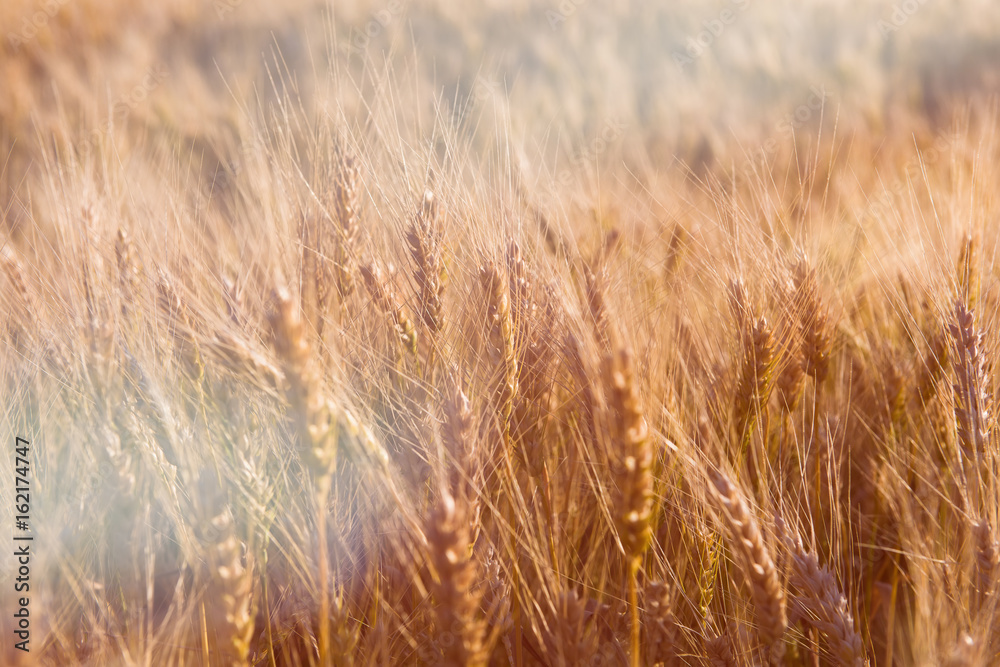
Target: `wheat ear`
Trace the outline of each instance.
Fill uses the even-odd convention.
[[[983,603],[994,593],[997,581],[1000,577],[1000,547],[987,520],[982,519],[971,526],[976,542],[976,576],[978,592]]]
[[[359,267],[365,285],[375,304],[383,313],[390,317],[398,338],[404,348],[415,354],[417,342],[417,334],[412,320],[400,301],[390,282],[386,280],[379,266],[373,263],[369,263]]]
[[[775,343],[769,326],[766,319],[761,317],[750,329],[743,342],[743,353],[742,368],[735,396],[737,431],[743,443],[748,443],[760,416],[766,408],[773,383],[773,376]]]
[[[973,314],[962,301],[955,304],[954,321],[949,327],[952,339],[952,364],[955,373],[954,396],[954,406],[961,460],[962,487],[968,495],[966,499],[978,513],[979,509],[984,459],[987,449],[987,435],[990,416],[988,396],[986,392],[987,379],[984,356],[981,349],[981,335],[976,329]]]
[[[845,597],[832,573],[825,567],[821,567],[816,554],[805,551],[800,536],[791,534],[779,516],[775,522],[780,536],[790,556],[790,572],[789,585],[796,593],[788,598],[794,617],[799,618],[826,637],[830,654],[838,665],[859,667],[866,664],[860,634],[855,630],[854,620]]]
[[[414,276],[418,289],[420,309],[419,316],[431,334],[436,335],[441,331],[444,325],[442,298],[444,283],[444,276],[438,205],[432,192],[428,189],[424,194],[419,209],[406,233],[406,240],[415,265]]]
[[[509,432],[514,403],[518,393],[518,370],[508,287],[496,265],[491,262],[480,269],[480,280],[487,299],[487,326],[490,336],[490,347],[500,366],[498,388],[496,394],[498,411],[503,421],[503,429]]]
[[[639,565],[651,538],[652,494],[653,481],[651,471],[653,456],[647,426],[640,403],[632,372],[632,356],[630,351],[622,349],[613,357],[605,360],[604,383],[611,415],[612,439],[615,452],[615,474],[617,481],[614,503],[617,527],[628,565],[628,592],[631,617],[631,658],[633,667],[640,665],[640,627],[636,587]]]
[[[796,290],[796,300],[799,311],[800,324],[802,337],[803,365],[804,372],[815,379],[817,384],[821,384],[829,372],[830,356],[832,346],[831,337],[831,326],[829,312],[819,295],[819,287],[814,270],[808,267],[806,260],[801,260],[796,267],[794,279]]]
[[[222,639],[221,652],[233,664],[246,664],[254,629],[253,572],[253,560],[249,552],[244,556],[244,547],[237,538],[231,511],[214,473],[205,471],[198,483],[201,493],[199,530],[207,548],[206,557],[211,583],[206,599],[211,628]]]
[[[708,475],[715,498],[719,504],[733,543],[733,550],[739,554],[745,574],[750,584],[759,632],[771,650],[771,658],[774,663],[780,661],[783,645],[781,641],[787,627],[786,605],[785,596],[769,551],[765,545],[762,534],[742,495],[724,474],[710,467]]]
[[[357,241],[360,213],[360,169],[356,160],[349,155],[342,160],[340,173],[334,188],[334,216],[337,223],[337,251],[334,271],[337,288],[342,300],[354,291],[354,273],[357,263]]]
[[[485,664],[483,645],[484,624],[477,617],[481,595],[472,587],[477,578],[477,565],[472,554],[470,523],[475,512],[470,509],[471,499],[456,499],[447,489],[443,489],[428,518],[425,533],[434,574],[431,589],[436,602],[435,612],[438,632],[448,632],[458,636],[450,642],[441,642],[443,655],[441,664],[451,667],[464,667]]]
[[[10,293],[14,301],[11,315],[7,319],[7,328],[16,348],[25,351],[32,337],[30,332],[34,329],[34,306],[24,276],[22,264],[16,252],[6,243],[0,250],[0,261],[11,287]]]

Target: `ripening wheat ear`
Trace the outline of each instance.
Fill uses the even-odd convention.
[[[800,536],[790,532],[781,516],[775,518],[778,534],[790,557],[790,571],[789,585],[796,592],[788,600],[794,616],[819,631],[826,639],[828,653],[840,666],[861,667],[866,663],[861,638],[854,625],[854,620],[845,598],[833,574],[825,567],[820,566],[816,554],[805,551]]]
[[[333,290],[332,281],[333,270],[327,254],[333,251],[327,249],[325,228],[321,216],[303,212],[300,217],[298,235],[301,254],[300,275],[300,308],[306,320],[311,322],[317,340],[322,341],[327,312]]]
[[[31,297],[26,284],[21,263],[17,253],[8,245],[4,245],[0,251],[0,257],[10,288],[8,292],[12,301],[10,314],[7,319],[8,325],[8,333],[18,350],[25,351],[31,339],[31,331],[33,330],[34,310]]]
[[[588,266],[584,266],[584,272],[587,304],[596,338],[604,350],[609,350],[612,344],[607,307],[605,299],[605,287],[606,277],[604,267],[600,264],[595,270]]]
[[[448,459],[445,464],[449,473],[447,477],[447,487],[453,495],[460,499],[468,499],[474,497],[477,491],[476,486],[477,477],[482,474],[473,438],[473,416],[469,400],[462,388],[456,372],[452,371],[448,376],[444,394],[443,407],[444,416],[441,435],[445,453]]]
[[[414,276],[418,289],[419,316],[432,335],[437,335],[445,325],[442,307],[442,297],[444,285],[444,274],[442,258],[442,247],[438,216],[438,205],[431,190],[426,190],[419,209],[406,233],[406,240],[416,267]]]
[[[974,507],[978,504],[981,468],[986,453],[989,412],[989,401],[986,391],[986,375],[983,355],[980,348],[981,336],[976,330],[973,314],[960,300],[955,306],[954,321],[949,327],[953,342],[953,353],[952,362],[956,378],[954,387],[955,399],[955,414],[959,439],[961,445],[966,488],[970,491],[970,499]]]
[[[205,376],[205,363],[201,353],[200,346],[194,334],[195,328],[188,307],[175,288],[172,280],[166,272],[160,271],[157,282],[157,304],[171,334],[192,377],[200,397],[204,400],[201,384]]]
[[[507,467],[507,482],[513,485],[517,483],[510,458],[514,452],[512,440],[512,416],[519,392],[518,371],[508,287],[495,263],[490,262],[480,268],[479,274],[481,287],[486,297],[486,316],[487,344],[492,363],[496,368],[495,377],[490,386],[504,444],[503,456]],[[520,584],[520,574],[515,566],[512,578],[511,614],[514,628],[514,663],[519,666],[523,664],[522,628],[522,611],[519,588]],[[506,510],[508,523],[516,528],[510,534],[510,553],[517,554],[521,550],[517,538],[515,505],[512,491],[508,497]]]
[[[232,514],[213,472],[204,471],[198,485],[200,493],[198,505],[199,524],[196,528],[205,551],[210,583],[204,601],[207,631],[214,636],[225,662],[229,664],[246,664],[254,629],[255,610],[253,596],[253,558],[248,552],[245,556],[243,546],[237,538]]]
[[[285,396],[291,408],[291,416],[299,446],[301,458],[305,467],[312,477],[317,480],[328,478],[336,464],[337,434],[327,402],[322,393],[308,343],[305,338],[300,314],[286,289],[282,287],[275,290],[273,296],[274,310],[268,315],[274,346],[282,365],[286,383]]]
[[[802,339],[803,369],[806,374],[815,378],[817,384],[821,384],[828,374],[832,344],[831,339],[832,335],[829,311],[821,299],[815,272],[803,259],[796,265],[794,279],[796,294],[795,298],[799,314]]]
[[[442,642],[442,666],[459,667],[485,665],[484,641],[485,624],[478,617],[480,594],[473,587],[478,575],[478,566],[473,556],[470,523],[475,513],[472,507],[475,499],[457,499],[447,490],[443,489],[426,521],[425,536],[434,577],[431,583],[431,591],[436,603],[434,610],[438,632],[449,632],[458,636],[449,643]]]
[[[594,620],[591,614],[588,619],[586,598],[582,598],[574,591],[566,591],[559,594],[554,603],[554,615],[546,625],[543,640],[547,653],[552,656],[554,666],[567,667],[586,664],[592,660],[597,650],[596,634],[593,630]]]
[[[779,402],[783,414],[787,415],[795,411],[803,393],[805,376],[805,359],[803,358],[800,326],[798,320],[797,308],[795,304],[794,286],[788,283],[777,282],[774,289],[780,295],[783,311],[778,330],[781,354],[781,369],[776,380]]]
[[[509,433],[513,408],[518,392],[518,371],[508,288],[496,265],[491,262],[480,269],[480,280],[487,299],[487,315],[486,319],[491,351],[497,359],[499,371],[498,389],[496,393],[497,410],[503,421],[503,429]]]
[[[649,435],[632,372],[632,356],[630,351],[622,348],[615,356],[604,360],[604,384],[611,416],[613,452],[616,463],[614,467],[616,482],[615,507],[620,538],[628,561],[640,557],[648,545],[651,537],[652,491],[652,476],[651,471],[653,456]]]
[[[737,663],[733,655],[732,646],[730,641],[726,635],[714,635],[704,637],[703,644],[707,660],[711,667],[736,667]]]
[[[671,609],[670,600],[670,587],[662,582],[651,582],[645,586],[643,593],[644,623],[644,645],[646,649],[646,661],[650,664],[676,665],[680,663],[681,656],[686,652],[684,639],[679,622]]]
[[[759,417],[765,409],[771,392],[774,362],[775,343],[767,320],[761,317],[750,329],[742,344],[742,368],[735,396],[735,411],[737,430],[742,442],[748,443]]]
[[[506,257],[513,326],[517,332],[523,332],[532,320],[535,310],[535,306],[532,296],[530,276],[519,244],[512,238],[509,243]],[[519,347],[526,346],[528,341],[519,342]]]
[[[366,287],[374,302],[380,310],[391,318],[399,340],[406,349],[415,354],[417,347],[417,334],[413,323],[409,315],[398,298],[390,282],[385,279],[379,266],[373,263],[368,263],[359,268]]]
[[[220,330],[206,344],[206,351],[212,356],[226,364],[228,368],[253,384],[258,384],[254,380],[259,381],[263,387],[273,390],[280,390],[284,383],[284,374],[265,357],[251,347],[247,341],[225,330]]]
[[[640,664],[640,632],[636,580],[641,559],[651,539],[652,493],[653,482],[651,472],[653,454],[647,426],[640,403],[632,372],[632,357],[628,350],[622,349],[613,357],[605,360],[604,382],[610,413],[614,452],[616,487],[613,504],[616,515],[616,524],[628,565],[628,590],[632,629],[631,659],[633,667]]]
[[[354,274],[357,264],[357,241],[360,213],[360,168],[354,156],[349,156],[342,159],[340,173],[334,187],[334,213],[337,224],[337,245],[335,267],[335,280],[337,288],[342,299],[350,295],[354,288]]]
[[[733,316],[735,326],[742,343],[744,337],[748,336],[755,315],[748,291],[742,278],[730,278],[727,287],[727,295],[730,309]]]
[[[710,467],[707,470],[713,495],[719,504],[724,521],[728,528],[732,542],[732,551],[738,555],[751,588],[759,633],[771,650],[770,659],[779,663],[783,653],[782,639],[787,627],[786,605],[784,592],[781,586],[773,560],[764,542],[762,534],[742,495],[724,474]]]
[[[544,480],[548,449],[545,440],[546,419],[551,412],[552,367],[554,360],[553,339],[559,329],[559,315],[555,295],[548,291],[544,292],[544,317],[539,312],[539,297],[534,288],[531,272],[523,257],[519,243],[512,238],[509,242],[506,256],[514,345],[516,349],[518,398],[515,408],[514,428],[521,460],[533,480]]]
[[[135,256],[134,246],[124,229],[119,227],[116,235],[115,248],[116,264],[118,272],[118,280],[120,307],[121,315],[126,318],[129,316],[129,308],[134,302],[137,296],[139,276],[139,269]]]
[[[964,238],[957,265],[959,296],[967,304],[969,309],[975,309],[980,291],[979,254],[979,245],[977,236],[969,232]]]
[[[330,621],[341,618],[342,610],[337,602],[331,611],[327,534],[327,502],[336,465],[339,426],[330,402],[323,395],[308,343],[305,338],[300,314],[286,289],[280,286],[273,294],[273,311],[268,315],[275,350],[282,362],[286,383],[286,398],[290,405],[302,463],[316,485],[315,505],[316,509],[320,596],[318,646],[320,661],[329,660],[333,654],[330,633]],[[342,624],[337,624],[338,631],[343,630]],[[339,631],[335,639],[341,636]]]
[[[987,520],[982,518],[979,522],[973,524],[972,529],[976,542],[976,582],[982,605],[990,598],[988,597],[997,593],[997,583],[1000,578],[1000,547]]]

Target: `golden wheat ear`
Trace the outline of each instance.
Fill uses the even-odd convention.
[[[480,268],[480,281],[487,300],[487,316],[486,320],[491,352],[499,368],[496,396],[497,413],[501,416],[503,429],[509,434],[511,418],[515,401],[518,395],[518,371],[508,286],[495,263],[491,262]]]
[[[795,298],[798,309],[802,339],[803,367],[805,374],[813,377],[817,384],[822,384],[829,372],[832,347],[832,325],[830,319],[830,312],[820,295],[819,286],[815,270],[809,266],[806,260],[802,258],[796,266],[794,274]]]
[[[405,349],[415,354],[417,347],[417,334],[412,320],[399,299],[390,281],[386,280],[380,267],[372,261],[359,267],[365,285],[373,301],[380,310],[391,319],[399,341]]]
[[[653,481],[652,474],[653,452],[632,369],[632,353],[622,348],[615,356],[605,360],[604,385],[610,412],[614,467],[616,482],[613,504],[618,532],[628,565],[627,586],[632,628],[630,652],[633,666],[640,664],[640,619],[638,611],[637,578],[641,559],[649,544],[652,534],[652,511]]]
[[[254,558],[238,538],[230,506],[214,472],[205,470],[198,482],[197,514],[199,518],[197,529],[205,555],[209,581],[203,604],[208,633],[217,643],[217,647],[227,664],[244,664],[248,657],[255,627]]]
[[[612,443],[615,461],[616,493],[614,502],[620,538],[628,561],[641,556],[647,547],[651,538],[652,492],[652,473],[653,453],[647,425],[640,402],[632,370],[632,353],[622,348],[614,357],[605,360],[604,381],[612,427]]]
[[[337,224],[337,241],[334,272],[336,286],[342,300],[347,298],[354,290],[355,278],[358,262],[357,240],[359,232],[361,193],[361,175],[360,164],[354,156],[346,156],[341,159],[340,172],[334,185],[334,218]]]
[[[664,582],[655,581],[647,584],[643,589],[642,602],[644,623],[643,630],[643,644],[646,652],[645,659],[650,664],[658,664],[673,665],[680,664],[681,658],[687,651],[685,639],[679,622],[672,609],[670,587]]]
[[[314,480],[324,480],[329,478],[336,464],[337,448],[337,428],[326,399],[322,391],[308,342],[305,337],[301,318],[298,308],[285,287],[278,287],[272,294],[273,309],[268,317],[274,347],[282,366],[282,371],[285,381],[284,393],[290,408],[290,417],[293,424],[301,459],[305,468]]]
[[[23,353],[27,350],[32,337],[34,317],[34,309],[33,302],[24,277],[24,268],[18,255],[10,245],[5,243],[0,251],[0,261],[10,287],[11,312],[7,319],[7,331],[14,343],[15,348]]]
[[[953,323],[949,325],[952,341],[951,361],[955,376],[954,393],[954,408],[959,446],[960,464],[958,472],[962,477],[962,487],[964,498],[974,513],[982,513],[982,496],[986,489],[983,476],[988,447],[988,438],[991,416],[990,396],[987,391],[987,375],[982,344],[982,335],[977,329],[972,311],[961,301],[956,301]]]
[[[784,650],[783,639],[787,626],[786,600],[771,553],[764,543],[763,535],[742,494],[725,474],[709,466],[707,470],[711,493],[719,506],[724,523],[727,527],[731,540],[731,549],[738,557],[750,586],[752,599],[756,614],[757,630],[770,652],[770,661],[780,663]]]
[[[997,586],[1000,579],[1000,546],[987,519],[982,519],[972,525],[972,531],[975,538],[976,552],[976,582],[981,605],[985,607],[987,603],[997,592]]]
[[[429,560],[434,574],[430,590],[436,603],[434,610],[437,631],[451,633],[454,637],[453,641],[438,644],[442,647],[440,664],[455,667],[485,665],[484,646],[485,623],[479,616],[481,594],[474,586],[478,576],[478,565],[473,554],[470,527],[475,512],[473,499],[455,498],[448,490],[443,490],[427,518],[425,531]]]
[[[861,667],[866,664],[861,636],[855,628],[854,619],[844,595],[834,576],[827,568],[820,565],[816,553],[805,551],[800,535],[792,533],[780,516],[774,519],[778,536],[788,555],[790,568],[789,585],[794,592],[788,599],[793,616],[822,634],[826,642],[827,654],[838,664],[847,667]]]
[[[428,189],[424,194],[417,213],[414,217],[406,233],[406,241],[415,265],[414,276],[418,291],[419,317],[433,337],[438,335],[444,326],[444,317],[442,300],[444,285],[443,251],[439,223],[439,206],[432,192]]]

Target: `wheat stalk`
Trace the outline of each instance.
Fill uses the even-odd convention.
[[[329,570],[327,538],[327,503],[331,482],[337,460],[338,429],[329,405],[322,392],[308,343],[305,338],[300,314],[286,289],[281,286],[274,291],[272,298],[274,306],[269,318],[274,347],[282,363],[286,382],[285,395],[291,407],[291,416],[298,442],[301,461],[316,485],[315,506],[317,529],[320,598],[318,647],[320,660],[328,660],[331,655]],[[335,611],[340,612],[337,604]]]

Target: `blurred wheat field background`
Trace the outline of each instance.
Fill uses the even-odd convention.
[[[0,559],[4,665],[1000,665],[1000,465],[994,405],[998,376],[1000,6],[990,2],[879,1],[515,2],[176,0],[155,4],[104,0],[9,0],[0,7],[0,294],[3,439],[31,439],[31,652],[15,650],[15,558]],[[14,526],[15,486],[1,485],[2,519]],[[15,479],[13,453],[0,466]]]

